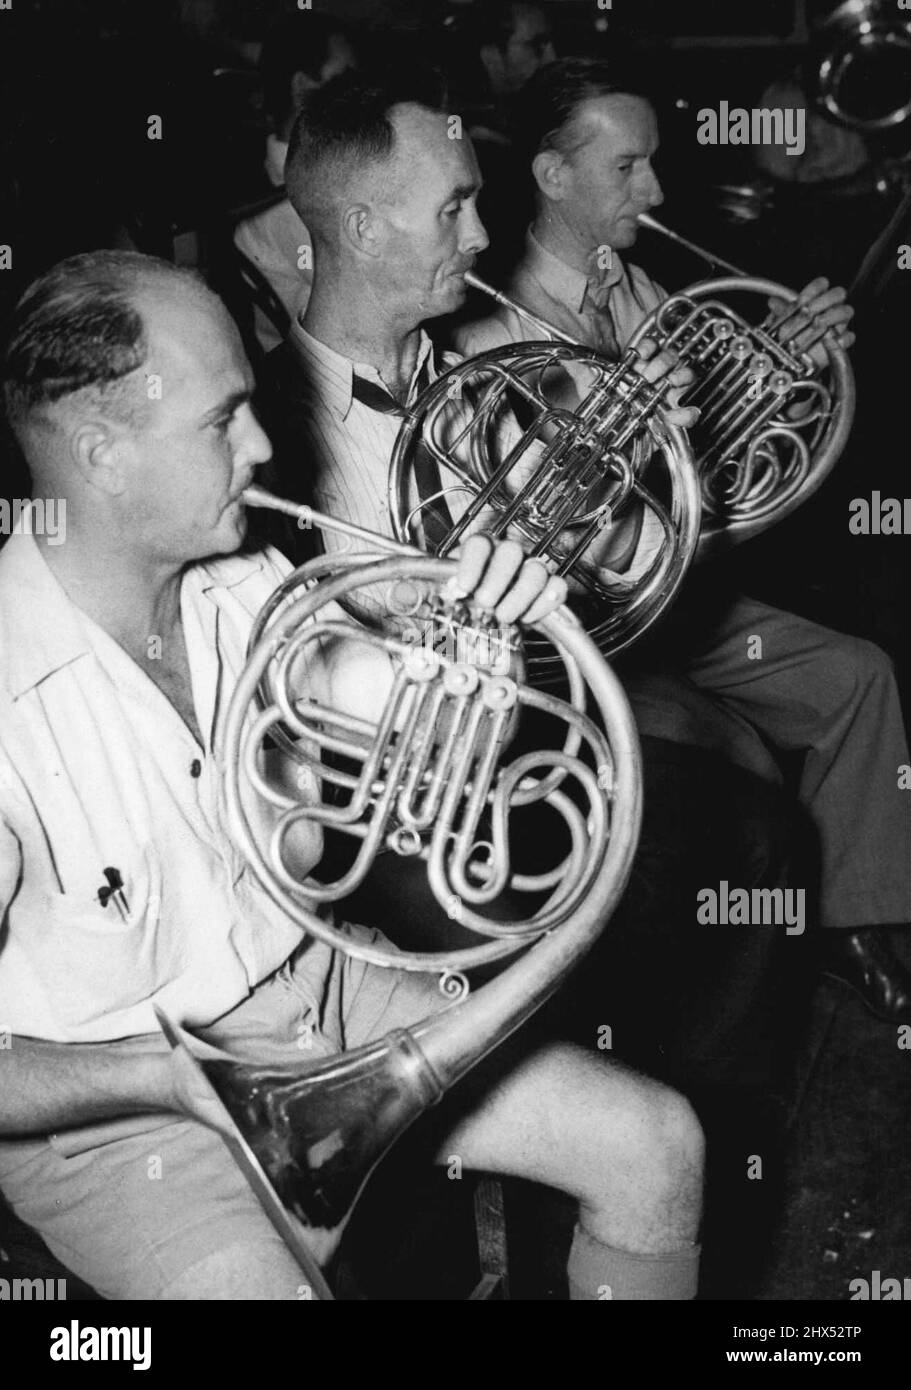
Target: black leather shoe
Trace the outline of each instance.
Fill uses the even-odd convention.
[[[911,974],[895,954],[883,930],[879,928],[866,928],[855,932],[833,929],[827,931],[822,966],[823,973],[851,988],[860,998],[870,1012],[883,1021],[891,1023],[911,1022]]]

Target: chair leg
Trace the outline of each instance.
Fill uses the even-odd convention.
[[[485,1175],[478,1180],[474,1194],[475,1222],[481,1278],[469,1297],[469,1301],[499,1300],[509,1301],[508,1257],[503,1192],[501,1180]]]

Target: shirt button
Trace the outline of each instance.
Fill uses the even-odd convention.
[[[199,759],[194,759],[190,766],[190,773],[193,778],[198,778],[201,776],[202,764]]]

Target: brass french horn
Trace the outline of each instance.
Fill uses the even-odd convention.
[[[637,734],[625,696],[598,650],[565,608],[538,625],[565,667],[568,701],[529,687],[522,680],[518,631],[497,632],[493,647],[479,641],[487,622],[455,588],[456,566],[251,487],[244,500],[353,537],[364,550],[319,557],[293,572],[259,618],[245,665],[220,728],[218,752],[231,831],[263,889],[301,930],[347,954],[386,968],[437,973],[440,979],[439,1009],[411,1026],[354,1051],[300,1067],[243,1065],[225,1055],[196,1059],[194,1042],[161,1013],[160,1022],[184,1066],[192,1066],[223,1107],[222,1133],[269,1216],[302,1265],[314,1298],[333,1297],[319,1266],[329,1257],[371,1170],[405,1128],[520,1025],[549,997],[602,931],[625,887],[638,839],[642,786]],[[436,899],[480,940],[465,948],[415,954],[354,939],[326,913],[362,879],[381,849],[422,860]],[[389,693],[379,718],[368,720],[300,695],[300,678],[318,648],[341,637],[390,664]],[[345,621],[334,606],[357,591],[399,585],[419,594],[418,616],[433,640],[414,645],[392,631],[376,632]],[[336,828],[359,848],[352,868],[330,884],[303,877],[287,847],[298,826]],[[547,808],[559,829],[553,863],[523,874],[510,863],[510,818],[529,804]],[[562,731],[551,750],[508,754],[516,722],[533,709]],[[299,769],[292,786],[270,774],[269,750],[277,743],[288,751]],[[506,888],[530,904],[522,921],[498,919],[497,901]],[[510,966],[472,992],[465,971],[510,958]]]
[[[771,280],[751,276],[643,214],[640,223],[730,274],[697,282],[665,300],[641,323],[630,343],[634,347],[647,337],[691,367],[697,378],[680,403],[700,408],[699,422],[689,431],[699,470],[703,517],[698,553],[700,559],[750,538],[787,517],[815,493],[841,455],[853,424],[856,385],[848,357],[830,332],[817,334],[826,352],[826,366],[820,371],[805,347],[797,352],[779,342],[778,332],[795,312],[796,292]],[[767,298],[776,296],[790,306],[782,317],[767,312]],[[760,299],[764,315],[758,323],[750,308]]]
[[[396,539],[447,556],[475,526],[493,537],[515,537],[530,556],[539,556],[570,583],[572,606],[603,653],[616,654],[643,633],[672,600],[695,553],[700,527],[700,497],[692,455],[684,433],[663,417],[667,380],[652,385],[636,370],[641,353],[634,348],[618,364],[582,345],[469,273],[465,282],[512,308],[539,329],[549,341],[519,343],[481,353],[450,368],[428,387],[409,410],[397,438],[389,475],[389,505]],[[661,538],[639,571],[625,576],[614,572],[598,549],[615,524],[638,505],[654,518]],[[529,642],[529,669],[540,684],[560,676],[561,664],[544,644]],[[441,537],[429,537],[426,518],[442,504],[448,512]],[[429,457],[441,481],[431,492],[420,487],[417,475]],[[585,381],[584,390],[570,402],[559,395],[568,375]]]

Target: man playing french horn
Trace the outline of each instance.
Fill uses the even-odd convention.
[[[897,688],[889,661],[878,647],[745,597],[718,593],[717,588],[670,615],[656,661],[663,667],[673,658],[697,689],[757,731],[769,746],[803,755],[798,796],[818,836],[821,862],[819,919],[827,931],[823,967],[855,989],[874,1014],[892,1023],[911,1019],[911,979],[880,928],[911,923],[911,807],[897,789],[897,770],[910,761]],[[515,125],[535,183],[535,213],[523,258],[515,269],[508,290],[518,303],[610,357],[616,357],[667,294],[624,256],[637,240],[640,217],[664,201],[652,164],[659,146],[655,112],[643,96],[618,84],[610,63],[573,58],[551,63],[528,82]],[[819,278],[805,287],[781,337],[794,348],[806,344],[818,364],[826,361],[820,332],[827,328],[844,348],[854,341],[844,291]],[[455,344],[465,356],[541,335],[515,313],[500,307],[492,316],[457,330]],[[675,711],[650,699],[645,682],[641,702],[632,675],[627,685],[643,730],[666,731]],[[762,659],[748,659],[749,641],[761,638]]]
[[[33,285],[17,307],[5,358],[6,407],[32,473],[35,494],[67,499],[65,545],[24,532],[11,537],[0,558],[0,642],[5,655],[0,694],[0,1019],[12,1042],[0,1049],[0,1181],[7,1201],[65,1263],[108,1299],[298,1299],[303,1276],[212,1127],[220,1122],[191,1075],[174,1068],[155,1022],[154,1003],[234,1056],[258,1062],[300,1061],[303,1034],[314,1057],[333,1055],[442,1007],[435,980],[340,959],[320,942],[307,942],[249,874],[228,834],[214,755],[219,716],[236,682],[255,615],[289,567],[275,551],[239,554],[246,527],[243,493],[272,450],[251,409],[252,375],[234,325],[220,302],[190,274],[137,254],[98,251],[61,263]],[[702,1132],[681,1096],[591,1051],[552,1045],[519,1057],[470,1101],[439,1150],[471,1165],[553,1184],[578,1198],[581,1217],[568,1268],[572,1296],[684,1299],[695,1294],[702,1173]],[[460,589],[501,623],[540,618],[561,603],[566,587],[512,544],[471,537],[458,560]],[[313,661],[308,686],[331,685],[335,704],[365,710],[381,699],[389,678],[382,656],[372,670]],[[313,841],[298,846],[307,863],[319,853]]]
[[[283,480],[297,490],[311,485],[317,506],[372,529],[389,532],[388,467],[404,411],[440,373],[424,323],[451,313],[465,302],[466,276],[489,241],[475,206],[482,182],[471,141],[445,112],[445,86],[431,70],[405,73],[345,75],[313,98],[293,134],[286,171],[288,191],[315,242],[313,290],[306,311],[292,327],[287,349],[271,358],[278,395],[274,427],[288,434],[290,455],[310,445],[312,476],[290,470]],[[696,418],[695,411],[675,406],[678,395],[693,380],[689,369],[676,367],[672,356],[646,352],[640,374],[651,383],[669,377],[668,418],[684,428]],[[626,546],[616,527],[602,536],[605,563]],[[455,410],[449,427],[454,435],[463,423]],[[458,515],[459,497],[448,497],[447,504]],[[507,439],[510,421],[500,422]]]
[[[389,497],[390,462],[408,410],[440,373],[424,323],[457,310],[466,298],[466,276],[488,239],[475,207],[481,179],[470,141],[446,110],[443,86],[429,73],[342,76],[313,97],[292,137],[287,170],[288,194],[311,233],[315,251],[313,289],[307,310],[271,362],[273,381],[270,422],[278,457],[277,491],[389,536],[393,528]],[[748,772],[731,771],[725,757],[730,744],[743,740],[741,721],[711,708],[708,731],[724,823],[738,824],[739,797],[753,798],[758,774],[766,772],[770,756],[757,738],[750,742]],[[712,992],[726,999],[735,969],[750,980],[752,996],[761,997],[773,947],[768,933],[753,933],[750,948],[759,954],[746,964],[741,943],[730,939],[712,950]],[[649,920],[666,949],[656,948],[641,1005],[642,1016],[665,1028],[674,1010],[655,1003],[665,997],[663,968],[687,938],[687,924],[677,931],[681,913],[661,912]],[[740,843],[725,848],[728,870],[765,878],[775,854],[769,850],[777,834],[764,804]],[[684,798],[692,796],[691,781],[674,759],[691,740],[681,736],[670,754],[659,736],[645,748],[646,767],[663,794],[672,782]],[[674,405],[692,374],[663,354],[641,362],[641,379],[670,383],[668,418],[685,427],[696,413]],[[608,567],[624,552],[632,570],[655,539],[631,536],[637,551],[630,564],[627,527],[615,524],[597,538]],[[457,435],[472,415],[471,403],[455,395],[443,424]],[[293,559],[307,554],[308,537],[301,531],[275,540]],[[705,699],[691,686],[690,721],[706,723]],[[664,838],[664,829],[648,824],[655,800],[649,797],[644,839]],[[675,976],[679,1013],[687,1013],[687,991]],[[670,895],[678,905],[682,892],[675,867]],[[733,1032],[758,1033],[746,1019],[738,1018]],[[453,516],[460,510],[457,491],[446,496]],[[507,415],[496,420],[497,429],[516,429]],[[702,777],[708,773],[702,744],[697,754]],[[413,541],[434,545],[426,527]],[[712,1053],[737,1050],[730,1037]],[[331,551],[341,542],[329,535],[324,544]],[[498,452],[511,448],[508,432]]]

